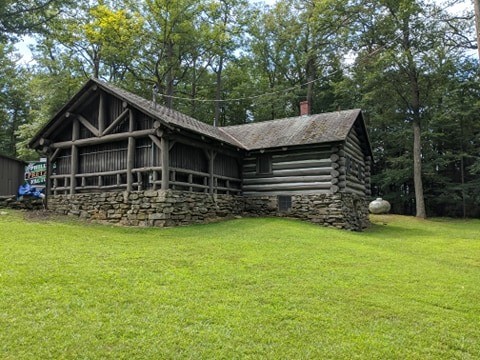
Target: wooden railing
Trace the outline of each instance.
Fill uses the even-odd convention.
[[[213,177],[208,173],[178,168],[169,168],[169,188],[175,190],[179,190],[201,192],[209,193],[211,191],[214,193],[241,194],[241,179],[213,174]],[[75,174],[75,179],[76,183],[74,187],[75,192],[99,191],[122,190],[127,190],[127,170],[105,171],[104,172]],[[161,188],[162,168],[159,167],[132,168],[133,183],[132,181],[132,190],[140,191],[149,189],[156,190]],[[71,174],[56,174],[50,176],[51,186],[51,191],[54,195],[61,194],[68,194],[71,190]],[[209,181],[213,181],[212,187]]]

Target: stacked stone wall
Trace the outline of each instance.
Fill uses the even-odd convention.
[[[339,193],[335,194],[301,195],[292,196],[291,210],[279,212],[278,207],[278,196],[249,197],[245,197],[245,211],[250,214],[256,216],[277,216],[298,218],[322,225],[344,229],[359,231],[369,226],[368,213],[368,203],[366,199],[357,195],[348,193]]]
[[[278,216],[298,218],[322,225],[351,230],[360,230],[368,226],[368,209],[366,199],[353,194],[346,193],[292,196],[292,206],[290,210],[279,212],[277,196],[266,196],[246,197],[230,195],[214,195],[202,193],[169,190],[162,191],[115,192],[99,193],[87,193],[71,195],[50,195],[48,201],[48,208],[58,213],[103,222],[134,226],[175,226],[202,223],[239,216]]]
[[[25,210],[39,210],[44,208],[44,204],[41,199],[37,199],[32,197],[25,196],[18,200],[16,196],[0,196],[0,208],[5,208]]]
[[[243,213],[243,200],[240,196],[226,195],[213,195],[201,193],[176,191],[168,191],[146,191],[124,192],[89,193],[69,195],[51,195],[48,199],[48,208],[60,214],[71,215],[106,223],[117,223],[122,225],[139,226],[155,226],[159,227],[184,225],[207,222],[232,217]]]

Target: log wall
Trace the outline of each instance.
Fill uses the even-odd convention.
[[[265,195],[288,195],[311,194],[321,194],[334,193],[339,190],[332,181],[338,174],[335,168],[332,164],[337,158],[332,155],[336,148],[330,145],[326,145],[296,150],[292,149],[282,150],[270,153],[263,153],[257,152],[244,159],[243,168],[243,193],[248,196]],[[261,173],[258,162],[260,157],[265,158],[265,154],[271,157],[271,173]]]
[[[357,128],[353,127],[344,144],[344,153],[345,157],[344,164],[344,175],[341,180],[346,192],[353,193],[359,195],[370,195],[370,157],[365,156],[364,143],[362,141]]]

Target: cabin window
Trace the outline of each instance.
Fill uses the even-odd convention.
[[[257,174],[270,174],[272,171],[272,160],[271,155],[263,154],[258,156],[257,161]]]
[[[278,197],[278,211],[281,212],[287,212],[291,210],[292,206],[292,197],[290,196],[281,195],[279,196]]]

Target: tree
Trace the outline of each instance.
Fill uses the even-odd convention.
[[[458,61],[460,51],[458,43],[452,40],[457,35],[454,29],[443,19],[448,18],[440,8],[420,1],[406,0],[395,2],[381,0],[374,3],[370,11],[370,17],[364,18],[362,24],[364,30],[361,36],[361,50],[355,70],[365,90],[362,96],[366,108],[370,109],[371,129],[382,134],[374,145],[376,152],[385,160],[384,165],[398,165],[398,171],[384,167],[378,177],[380,186],[385,192],[391,184],[408,196],[414,186],[416,217],[426,217],[426,210],[423,178],[426,172],[421,167],[427,159],[431,143],[429,137],[432,129],[429,125],[439,116],[434,105],[438,98],[434,96],[436,91],[447,83],[448,77],[458,75],[447,71],[447,64]],[[385,144],[381,137],[390,140],[397,136],[392,129],[412,140],[410,147],[405,147],[400,143],[390,150],[391,144]],[[412,160],[413,166],[409,166],[408,157]],[[411,171],[412,176],[407,176],[407,171]],[[409,131],[406,126],[411,126]]]
[[[29,73],[16,64],[16,54],[14,53],[13,46],[0,44],[0,153],[16,156],[16,152],[15,145],[17,141],[16,131],[21,124],[25,122],[28,110],[28,104],[24,102],[26,91],[26,84],[28,80]]]
[[[24,0],[20,1],[6,0],[0,0],[0,39],[4,40],[10,38],[20,35],[30,34],[42,31],[44,25],[54,18],[60,13],[61,9],[68,5],[71,1],[59,0]]]

